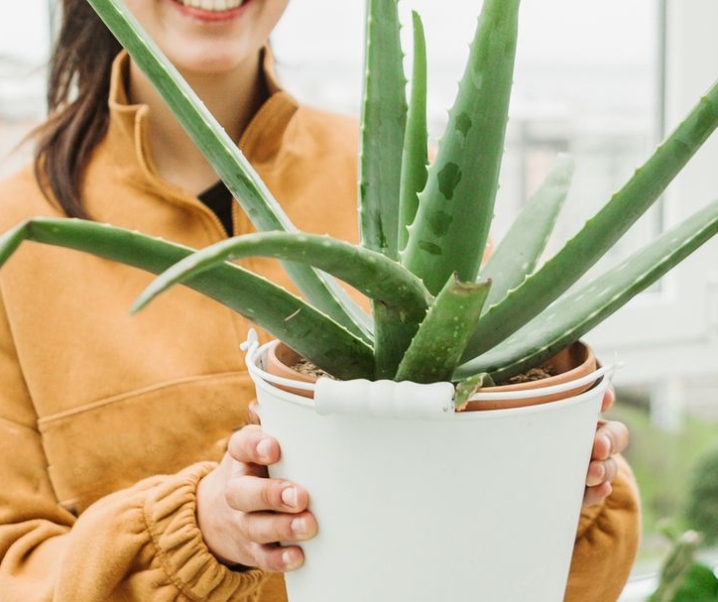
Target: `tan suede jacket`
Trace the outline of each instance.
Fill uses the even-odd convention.
[[[234,572],[217,562],[204,545],[195,520],[195,486],[223,455],[229,434],[246,423],[246,406],[254,397],[239,348],[250,325],[227,308],[179,286],[133,317],[127,309],[153,277],[142,271],[74,251],[26,242],[0,272],[0,598],[1,602],[226,601],[283,602],[285,598],[282,577],[257,571]],[[238,144],[295,223],[302,229],[356,240],[355,213],[357,128],[355,122],[299,105],[270,79],[271,95]],[[87,207],[96,220],[134,229],[199,248],[224,238],[223,228],[212,212],[193,196],[159,179],[152,163],[147,134],[148,107],[128,105],[120,74],[128,61],[123,55],[115,64],[110,102],[112,120],[106,137],[89,164],[83,190]],[[567,600],[605,602],[618,598],[638,547],[638,500],[630,472],[625,465],[607,502],[582,512]],[[42,196],[29,167],[0,183],[0,231],[31,216],[59,214]],[[244,262],[269,277],[286,282],[273,262],[260,260]],[[236,234],[253,229],[237,207],[233,223]]]

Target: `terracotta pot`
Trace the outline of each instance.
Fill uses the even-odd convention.
[[[538,380],[521,383],[483,388],[481,392],[483,398],[479,401],[470,401],[463,411],[492,410],[506,408],[522,407],[556,401],[577,395],[589,389],[595,383],[589,382],[565,391],[521,399],[511,399],[501,395],[494,399],[489,398],[494,394],[508,394],[523,391],[539,390],[574,381],[587,376],[596,371],[598,364],[593,350],[585,344],[579,341],[574,343],[546,361],[543,365],[552,368],[556,375]]]
[[[555,375],[535,381],[491,387],[486,387],[481,390],[481,400],[470,401],[463,411],[477,411],[530,406],[571,397],[589,389],[594,383],[590,382],[565,391],[524,398],[512,399],[506,394],[547,388],[577,380],[594,372],[597,368],[597,361],[593,350],[587,345],[579,341],[574,343],[542,364],[551,368]],[[266,361],[266,371],[276,376],[307,383],[311,383],[317,380],[316,376],[291,369],[302,357],[282,342],[269,346]],[[280,385],[276,385],[281,389],[310,398],[313,392]],[[495,393],[501,394],[494,398],[489,397]]]
[[[271,374],[284,378],[301,382],[310,383],[316,382],[317,377],[313,375],[300,372],[292,368],[302,359],[299,354],[282,342],[278,342],[275,344],[270,345],[267,352],[265,369]],[[313,392],[277,384],[276,386],[283,390],[309,398],[313,397]]]

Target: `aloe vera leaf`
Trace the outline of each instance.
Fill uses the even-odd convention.
[[[503,151],[513,74],[518,26],[519,0],[484,0],[469,58],[446,129],[439,143],[437,157],[430,166],[426,188],[420,195],[416,219],[409,229],[409,240],[401,258],[403,263],[423,280],[432,294],[437,294],[455,271],[461,281],[474,281],[480,266],[492,218]]]
[[[495,346],[536,316],[567,290],[594,265],[658,198],[718,125],[718,83],[716,83],[693,109],[685,119],[599,212],[589,219],[581,230],[552,258],[484,315],[476,331],[472,336],[462,359],[466,361],[478,356]]]
[[[374,343],[377,368],[376,378],[391,378],[395,372],[402,355],[414,335],[432,300],[421,281],[398,263],[377,252],[328,237],[298,233],[261,233],[232,238],[203,249],[171,268],[152,283],[141,295],[134,307],[138,309],[172,285],[205,270],[222,261],[258,255],[308,263],[345,281],[373,300],[376,312],[380,313],[386,326],[375,329],[380,341]],[[389,340],[381,339],[382,334]]]
[[[613,268],[557,301],[537,317],[493,349],[456,369],[455,378],[462,378],[476,372],[489,372],[496,381],[500,382],[544,361],[588,332],[639,293],[655,282],[702,245],[718,233],[718,199],[672,229],[666,232]]]
[[[414,52],[411,91],[403,153],[400,198],[399,225],[399,250],[404,249],[408,239],[408,227],[414,220],[419,203],[418,195],[425,188],[428,174],[427,79],[427,59],[425,33],[420,15],[413,10]]]
[[[195,277],[224,261],[254,256],[264,256],[310,264],[343,280],[370,298],[388,305],[399,305],[404,313],[404,319],[411,321],[416,325],[424,318],[431,299],[422,282],[399,264],[379,253],[324,235],[297,233],[268,232],[239,236],[222,241],[198,251],[170,268],[158,277],[140,296],[132,309],[138,310],[163,291],[176,284]]]
[[[495,383],[487,373],[479,373],[468,377],[456,384],[456,389],[454,397],[454,407],[456,411],[461,411],[465,409],[468,403],[469,399],[475,392],[483,387],[495,386]]]
[[[375,372],[372,348],[331,319],[292,294],[265,279],[232,264],[222,262],[211,270],[189,280],[185,284],[225,305],[285,342],[299,353],[338,378],[371,378]],[[0,266],[4,263],[24,240],[32,241],[79,250],[159,274],[175,263],[191,255],[194,249],[114,226],[76,219],[35,218],[17,226],[0,237]]]
[[[256,228],[261,231],[273,230],[296,231],[295,227],[242,153],[180,74],[135,19],[122,0],[87,0],[135,62],[147,75],[184,128],[230,190]],[[371,323],[364,311],[349,298],[337,283],[307,266],[297,264],[283,266],[299,289],[312,304],[365,340],[370,339]]]
[[[398,259],[399,231],[399,202],[402,171],[402,160],[407,116],[406,81],[403,66],[404,57],[401,45],[398,0],[369,0],[367,4],[366,36],[365,85],[363,98],[362,129],[360,153],[360,171],[359,206],[362,246],[381,253],[392,259]],[[416,328],[401,321],[401,311],[378,302],[372,302],[374,325],[374,347],[378,379],[393,373]]]
[[[395,380],[400,381],[408,380],[421,383],[429,383],[449,380],[457,366],[467,340],[480,317],[481,311],[491,286],[491,282],[463,283],[453,276],[439,294],[411,343],[398,369]]]
[[[369,0],[367,6],[365,76],[362,117],[362,129],[360,153],[360,213],[362,245],[366,248],[380,252],[392,259],[398,259],[398,204],[401,176],[401,166],[407,114],[407,106],[405,89],[407,83],[403,67],[403,54],[400,37],[400,24],[397,0]]]
[[[552,170],[537,191],[523,208],[480,271],[481,277],[492,281],[492,287],[484,308],[490,307],[505,297],[508,292],[521,284],[527,276],[534,272],[557,221],[560,212],[568,193],[574,171],[574,160],[567,155],[560,155]]]

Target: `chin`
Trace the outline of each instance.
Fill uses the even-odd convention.
[[[178,54],[171,59],[173,63],[185,76],[198,75],[211,75],[220,76],[224,74],[229,75],[243,69],[247,65],[255,63],[259,55],[260,48],[245,49],[241,52],[237,51],[231,52],[225,46],[220,50],[208,50],[197,52]]]

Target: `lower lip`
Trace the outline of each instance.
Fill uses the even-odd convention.
[[[173,4],[183,13],[196,19],[209,22],[218,22],[230,20],[240,15],[246,10],[248,5],[252,3],[252,0],[247,0],[239,7],[229,10],[219,12],[209,11],[198,8],[185,6],[176,0],[173,0]]]

